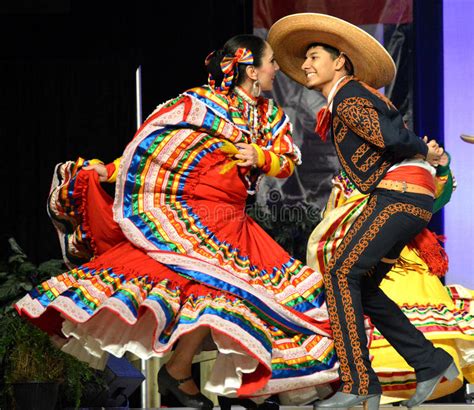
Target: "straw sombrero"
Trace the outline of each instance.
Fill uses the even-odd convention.
[[[270,29],[267,40],[274,51],[276,60],[284,73],[302,85],[306,85],[306,77],[301,67],[303,63],[308,46],[312,43],[323,43],[331,46],[346,54],[353,64],[355,76],[375,88],[379,88],[388,84],[394,79],[396,71],[395,63],[390,55],[376,39],[358,27],[341,19],[324,14],[310,13],[300,13],[284,17],[277,21]]]
[[[474,144],[474,135],[470,135],[463,134],[459,137],[464,141],[472,144]]]

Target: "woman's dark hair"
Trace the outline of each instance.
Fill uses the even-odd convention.
[[[262,38],[248,34],[243,34],[232,37],[225,43],[222,49],[216,51],[211,57],[206,67],[209,74],[210,73],[217,84],[221,84],[224,76],[220,64],[224,56],[233,56],[238,48],[248,48],[252,53],[254,62],[252,63],[256,67],[262,66],[262,58],[266,47],[266,43]],[[241,84],[245,79],[245,70],[248,65],[240,64],[239,63],[237,75],[234,77],[233,86]]]
[[[312,43],[307,47],[306,51],[307,51],[312,48],[319,46],[323,48],[324,50],[330,54],[333,60],[334,60],[340,56],[342,52],[336,48],[324,43]],[[354,74],[354,70],[353,65],[348,56],[344,53],[342,53],[344,55],[345,59],[344,69],[346,70],[347,74],[352,75]]]

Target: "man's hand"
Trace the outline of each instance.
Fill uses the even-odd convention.
[[[447,153],[445,152],[444,151],[440,158],[439,163],[438,165],[443,166],[447,166],[449,163],[449,158]]]
[[[101,164],[93,164],[95,165],[91,165],[84,167],[83,166],[83,170],[95,170],[99,176],[99,180],[100,182],[104,182],[107,181],[108,177],[107,169],[106,169],[105,165]]]
[[[426,161],[429,162],[432,166],[436,166],[440,164],[439,163],[444,152],[444,149],[438,145],[438,143],[434,140],[430,140],[428,143],[428,137],[425,136],[423,139],[424,142],[427,143],[428,148],[428,152],[426,156]]]
[[[257,164],[258,156],[256,149],[252,145],[244,143],[238,143],[235,145],[239,148],[239,153],[235,155],[235,158],[243,160],[245,162],[237,163],[238,166],[245,167],[254,166]]]

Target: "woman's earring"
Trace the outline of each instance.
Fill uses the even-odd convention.
[[[254,97],[259,97],[261,93],[261,89],[260,84],[258,80],[254,81],[252,86],[251,93]]]

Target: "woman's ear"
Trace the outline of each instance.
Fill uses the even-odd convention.
[[[257,71],[255,67],[256,66],[251,65],[247,65],[246,70],[246,74],[248,78],[254,81],[257,80],[258,76],[257,75]]]

